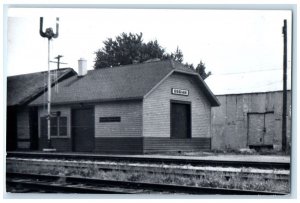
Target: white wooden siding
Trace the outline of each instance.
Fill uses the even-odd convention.
[[[161,84],[150,94],[144,99],[143,108],[143,136],[148,137],[170,137],[170,100],[174,100],[187,101],[191,102],[191,106],[192,138],[201,137],[210,137],[211,123],[210,119],[211,113],[211,107],[209,102],[202,92],[198,85],[196,84],[196,80],[189,76],[177,73],[174,73],[170,76]],[[171,94],[171,88],[176,88],[180,89],[189,90],[189,95],[187,96],[175,95]]]

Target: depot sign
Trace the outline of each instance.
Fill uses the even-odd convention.
[[[173,88],[171,88],[171,94],[177,95],[188,96],[189,95],[189,91],[188,90]]]

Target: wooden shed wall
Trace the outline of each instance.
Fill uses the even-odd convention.
[[[260,113],[273,112],[272,115],[274,119],[274,129],[273,148],[280,150],[281,148],[281,137],[282,115],[282,91],[277,92],[257,93],[233,95],[219,95],[217,97],[222,106],[218,107],[212,108],[212,149],[239,149],[248,147],[248,113]],[[288,94],[287,105],[288,109],[287,124],[287,131],[288,141],[290,140],[290,136],[291,128],[290,130],[291,116],[290,112],[291,98],[291,94],[289,90]]]

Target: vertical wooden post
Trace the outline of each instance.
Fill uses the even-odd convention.
[[[284,46],[283,61],[283,94],[282,119],[282,151],[286,152],[287,147],[286,128],[286,124],[287,104],[287,22],[285,18],[284,22],[283,31],[282,29]]]

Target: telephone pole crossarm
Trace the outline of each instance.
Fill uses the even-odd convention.
[[[62,55],[58,55],[58,56],[54,58],[58,60],[56,61],[49,61],[52,63],[56,63],[57,65],[57,70],[61,69],[60,68],[60,64],[66,64],[68,63],[60,62],[60,58],[64,57]]]

